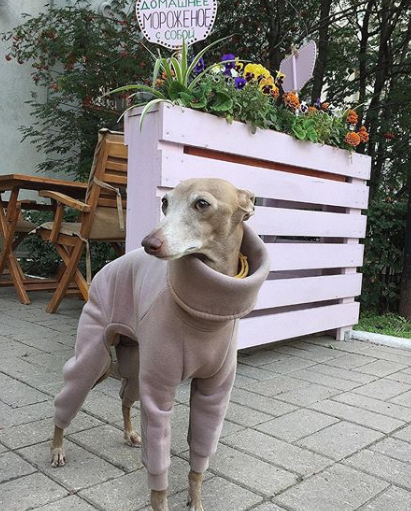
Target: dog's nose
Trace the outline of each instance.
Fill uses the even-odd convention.
[[[160,249],[163,243],[160,239],[149,235],[143,239],[141,243],[147,253],[152,255],[157,253]]]

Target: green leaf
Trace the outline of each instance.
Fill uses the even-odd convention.
[[[212,110],[218,112],[225,112],[231,110],[233,106],[233,100],[227,94],[220,92],[216,94],[215,101],[215,102],[211,107]]]
[[[171,82],[171,83],[167,89],[167,91],[169,98],[173,101],[179,98],[181,93],[185,93],[189,94],[189,90],[182,84],[175,80]]]

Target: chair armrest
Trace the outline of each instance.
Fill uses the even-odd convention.
[[[38,192],[41,197],[49,198],[67,206],[75,209],[82,212],[88,212],[91,210],[90,206],[82,202],[64,194],[59,192],[55,192],[46,190],[41,190]]]

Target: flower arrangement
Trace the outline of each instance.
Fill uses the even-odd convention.
[[[312,106],[301,100],[294,91],[284,91],[282,87],[284,76],[279,70],[274,75],[262,65],[244,61],[232,54],[224,54],[219,62],[206,67],[204,57],[206,51],[228,38],[223,38],[209,45],[189,62],[187,43],[183,44],[181,52],[165,59],[159,52],[157,57],[152,55],[155,61],[152,83],[123,86],[110,93],[117,93],[127,91],[135,91],[128,97],[132,107],[144,105],[140,122],[141,126],[147,113],[157,103],[166,102],[203,111],[226,118],[229,123],[235,120],[248,124],[254,133],[257,128],[271,129],[291,135],[300,140],[305,140],[352,150],[360,144],[368,141],[368,134],[365,127],[361,126],[357,133],[358,116],[354,109],[343,111],[332,107],[329,103],[318,100]]]

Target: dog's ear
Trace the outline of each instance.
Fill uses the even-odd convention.
[[[243,216],[242,221],[246,221],[254,214],[255,208],[254,204],[255,200],[255,196],[253,192],[245,189],[239,189],[238,192],[238,196],[239,206],[240,210],[244,212]]]

